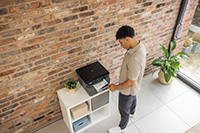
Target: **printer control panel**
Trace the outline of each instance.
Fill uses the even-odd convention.
[[[104,77],[101,77],[97,78],[93,80],[90,82],[89,81],[89,85],[95,84],[99,82],[103,81]]]

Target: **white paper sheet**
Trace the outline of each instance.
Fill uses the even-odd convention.
[[[108,85],[108,82],[104,78],[103,81],[100,82],[93,85],[96,90],[98,93],[100,91],[106,87],[107,87],[106,85]],[[105,86],[105,87],[104,87]],[[102,88],[103,87],[103,88]]]

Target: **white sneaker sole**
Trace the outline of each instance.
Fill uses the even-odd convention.
[[[130,114],[130,117],[133,118],[135,117],[135,114]]]

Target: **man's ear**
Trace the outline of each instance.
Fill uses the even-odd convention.
[[[130,37],[126,37],[125,40],[129,42],[130,42]]]

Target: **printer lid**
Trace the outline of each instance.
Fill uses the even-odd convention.
[[[109,73],[98,61],[96,62],[95,62],[86,66],[83,67],[76,70],[77,73],[85,83],[91,82],[92,80],[100,77],[104,75],[109,74]]]

